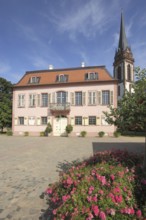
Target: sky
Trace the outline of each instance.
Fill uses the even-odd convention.
[[[85,62],[85,66],[98,66],[105,65],[109,72],[113,75],[113,66],[115,51],[118,46],[120,27],[121,11],[123,11],[126,33],[128,44],[131,47],[135,61],[135,67],[140,66],[142,69],[146,67],[146,0],[0,0],[0,76],[13,83],[17,83],[22,77],[26,71],[45,70],[49,68],[49,65],[53,65],[54,69],[80,67],[82,62]]]

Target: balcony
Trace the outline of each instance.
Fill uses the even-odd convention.
[[[70,103],[50,103],[49,108],[50,111],[52,115],[68,115],[70,111]]]

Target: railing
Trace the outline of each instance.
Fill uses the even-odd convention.
[[[65,110],[70,111],[70,103],[50,103],[49,108],[51,111],[67,111]]]

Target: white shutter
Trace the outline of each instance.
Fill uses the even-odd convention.
[[[69,92],[66,92],[66,102],[69,102],[68,98],[69,100],[68,93]]]
[[[37,94],[37,106],[40,106],[40,94]]]
[[[71,120],[71,124],[72,126],[75,125],[75,120],[72,116]]]
[[[86,105],[86,92],[82,92],[82,105]]]
[[[74,98],[75,95],[72,91],[70,94],[71,98],[70,96],[71,105],[75,105],[75,96]]]
[[[26,116],[24,119],[24,125],[27,125],[28,124],[28,120]]]
[[[52,103],[51,102],[51,93],[49,93],[48,96],[48,104]]]
[[[101,105],[102,103],[101,91],[97,91],[97,101],[98,105]]]
[[[37,119],[37,125],[41,125],[41,118],[39,116]]]
[[[110,104],[113,105],[113,91],[110,91]]]
[[[96,125],[101,125],[101,121],[100,117],[96,117]]]
[[[56,103],[56,96],[55,98],[56,94],[54,91],[52,94],[52,103]]]
[[[17,125],[18,123],[18,118],[15,118],[14,120],[14,124]]]

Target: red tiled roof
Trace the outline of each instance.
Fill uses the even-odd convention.
[[[93,66],[89,67],[84,67],[74,68],[60,69],[44,70],[30,71],[26,72],[26,73],[18,83],[13,86],[16,87],[21,87],[41,85],[67,84],[74,83],[87,83],[87,80],[85,80],[85,74],[88,73],[94,72],[98,73],[98,79],[94,80],[88,80],[88,82],[90,81],[95,82],[112,81],[116,81],[116,80],[112,78],[112,77],[104,66]],[[61,75],[63,74],[68,75],[68,81],[64,83],[65,82],[56,82],[56,79],[57,75]],[[30,78],[32,77],[39,77],[40,79],[38,84],[30,84]]]

